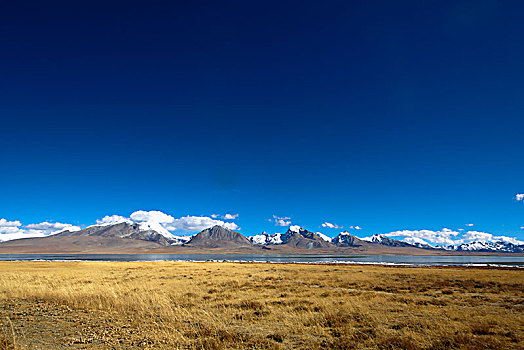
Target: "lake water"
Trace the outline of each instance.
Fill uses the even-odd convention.
[[[0,261],[215,261],[248,262],[293,263],[336,263],[359,264],[410,265],[431,265],[484,266],[524,267],[524,256],[424,256],[402,255],[354,255],[350,256],[336,255],[250,255],[216,254],[0,254]]]

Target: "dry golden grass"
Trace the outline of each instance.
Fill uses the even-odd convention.
[[[416,268],[368,266],[300,265],[167,262],[140,263],[126,262],[0,262],[0,345],[0,349],[12,348],[12,343],[7,316],[12,320],[18,348],[50,349],[72,347],[82,348],[223,349],[229,348],[278,349],[298,348],[309,349],[332,348],[344,349],[361,348],[396,349],[520,349],[524,348],[524,272],[516,270],[495,270],[464,268]]]

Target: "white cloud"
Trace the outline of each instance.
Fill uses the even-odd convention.
[[[489,233],[477,231],[468,231],[463,235],[464,240],[471,241],[478,241],[485,242],[490,241],[493,239],[493,235]]]
[[[225,214],[223,217],[223,219],[228,220],[233,220],[239,217],[239,214]]]
[[[501,241],[514,244],[517,245],[524,245],[524,241],[519,240],[513,237],[501,236],[493,236],[494,240]]]
[[[520,229],[524,229],[524,226],[521,226]]]
[[[0,220],[0,241],[11,239],[15,239],[13,238],[8,238],[12,235],[14,235],[23,234],[23,230],[19,227],[23,224],[18,220],[14,221],[9,221],[3,218],[1,219]]]
[[[24,238],[44,237],[62,232],[67,230],[72,231],[80,230],[80,227],[69,224],[59,223],[44,222],[36,224],[30,224],[24,227],[20,221],[8,221],[5,219],[0,219],[0,241],[5,241]]]
[[[357,225],[358,226],[349,226],[349,230],[350,229],[362,230],[362,227],[361,227]]]
[[[523,201],[524,199],[524,193],[518,193],[517,195],[516,193],[515,199],[518,201]]]
[[[140,210],[132,213],[130,217],[133,221],[140,222],[146,222],[167,223],[171,223],[176,219],[172,216],[164,213],[160,211],[146,211]]]
[[[434,244],[446,244],[444,245],[456,244],[456,240],[452,238],[460,234],[460,232],[451,230],[444,227],[441,231],[423,230],[408,230],[396,231],[384,234],[384,236],[391,237],[417,238]]]
[[[275,223],[275,226],[290,226],[292,222],[290,217],[281,217],[274,215],[273,214],[273,219],[267,219],[270,221]]]
[[[112,215],[110,216],[105,216],[105,217],[101,219],[97,219],[96,222],[99,225],[109,225],[126,222],[126,223],[130,223],[134,222],[130,219],[122,216],[116,215]]]
[[[232,222],[226,222],[208,217],[192,216],[186,216],[174,220],[173,222],[165,226],[167,230],[173,231],[177,230],[188,231],[201,231],[207,228],[218,225],[232,230],[236,230],[240,229],[236,223]]]
[[[427,242],[420,238],[416,237],[405,237],[407,238],[403,239],[404,242],[412,244],[419,244],[426,245],[427,243]]]
[[[46,235],[54,234],[68,230],[69,231],[77,231],[81,229],[79,226],[74,226],[70,224],[58,223],[60,222],[53,223],[47,222],[43,222],[38,224],[30,224],[25,227],[28,233],[34,232],[35,233],[42,233]]]
[[[239,216],[239,214],[226,214],[222,215],[218,214],[211,214],[210,216],[214,219],[221,218],[227,220],[234,220],[238,218]]]
[[[468,224],[464,225],[470,227],[474,226],[475,225],[470,223]]]
[[[1,235],[8,234],[15,234],[20,232],[21,231],[20,227],[22,224],[19,220],[13,221],[9,221],[3,218],[1,219],[0,220],[0,233]],[[0,238],[1,241],[3,239],[1,238]],[[6,236],[1,236],[4,237]]]
[[[223,224],[217,224],[231,230],[241,230],[241,226],[240,228],[236,223],[231,222],[227,222]]]
[[[117,215],[107,216],[101,219],[97,220],[97,224],[111,224],[123,222],[132,223],[137,222],[143,230],[154,230],[168,237],[174,234],[171,231],[196,232],[217,225],[233,230],[240,230],[240,228],[235,222],[226,222],[215,219],[221,215],[216,214],[212,214],[211,217],[201,216],[187,216],[178,218],[160,211],[149,211],[139,210],[132,213],[129,218]],[[238,217],[238,214],[225,214],[223,217],[231,220]]]
[[[343,227],[344,226],[339,226],[336,224],[331,223],[327,222],[325,222],[321,225],[322,227],[331,228],[342,229]]]
[[[287,226],[291,225],[292,222],[290,221],[286,221],[282,219],[277,219],[279,220],[275,221],[275,225],[278,226]]]
[[[468,231],[462,234],[461,232],[452,230],[447,228],[438,231],[428,230],[408,230],[396,231],[384,234],[382,235],[389,237],[402,237],[404,242],[413,243],[427,243],[443,245],[458,245],[463,243],[476,241],[485,242],[490,242],[501,241],[514,244],[524,244],[523,242],[515,238],[504,236],[495,236],[487,232],[475,231]]]
[[[495,236],[489,233],[476,231],[469,231],[464,235],[464,239],[468,241],[476,241],[485,242],[492,241],[490,242],[497,241],[501,241],[518,245],[524,244],[524,241],[521,241],[515,238],[506,236]]]
[[[17,221],[8,221],[4,218],[0,219],[0,227],[17,227],[22,225],[20,221],[16,220]]]
[[[13,230],[6,232],[2,232],[0,235],[0,242],[12,240],[26,238],[42,237],[46,236],[42,233],[28,233],[22,229],[15,229],[17,230]]]

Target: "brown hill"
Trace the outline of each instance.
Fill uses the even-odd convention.
[[[155,249],[167,247],[152,241],[148,241],[132,239],[97,236],[50,236],[41,238],[28,238],[9,241],[0,243],[0,254],[7,254],[27,253],[32,254],[59,253],[135,253],[146,252]]]
[[[229,247],[251,247],[252,243],[245,237],[239,233],[217,225],[213,227],[204,230],[198,234],[192,237],[192,239],[186,244],[183,246],[196,247],[214,248]]]

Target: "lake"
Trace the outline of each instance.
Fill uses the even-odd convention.
[[[401,265],[430,265],[453,266],[491,266],[524,267],[524,256],[473,256],[469,255],[459,256],[425,256],[403,255],[353,255],[349,256],[339,255],[254,255],[220,254],[0,254],[0,261],[200,261],[259,262],[282,263],[325,263],[368,264]]]

